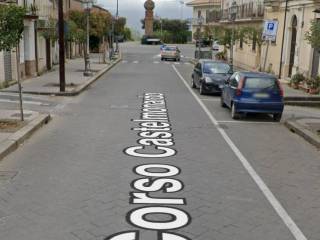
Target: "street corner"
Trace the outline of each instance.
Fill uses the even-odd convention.
[[[21,121],[21,115],[19,111],[11,110],[0,110],[1,115],[0,122],[0,161],[9,154],[14,151],[25,141],[33,135],[37,130],[50,121],[51,117],[49,114],[43,114],[38,112],[30,111],[24,111],[24,121]]]
[[[290,119],[285,122],[285,126],[292,132],[300,136],[305,139],[305,140],[319,149],[320,149],[320,118],[300,118],[298,119]]]

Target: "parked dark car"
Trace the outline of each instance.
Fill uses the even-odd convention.
[[[200,44],[200,47],[208,47],[212,45],[212,41],[209,39],[199,39],[201,40],[196,40],[196,47],[199,47]]]
[[[222,62],[212,60],[208,59],[200,59],[195,66],[192,75],[192,79],[191,86],[194,88],[200,88],[200,95],[211,93],[221,93],[224,83],[232,74],[231,68],[229,64]]]
[[[221,100],[221,107],[229,107],[231,110],[231,115],[233,119],[238,119],[241,113],[261,113],[272,114],[274,121],[280,121],[281,119],[284,107],[283,94],[283,89],[278,79],[274,76],[266,73],[246,72],[235,72],[225,83],[222,91]]]

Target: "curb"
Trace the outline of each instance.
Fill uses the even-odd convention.
[[[101,70],[94,76],[87,81],[70,92],[43,92],[27,91],[23,91],[24,94],[43,95],[58,96],[62,96],[69,97],[76,96],[83,92],[85,90],[93,83],[96,81],[103,75],[110,70],[115,66],[122,60],[122,56],[120,52],[118,59],[105,68]],[[10,92],[17,93],[17,91],[4,91],[6,90],[0,92]]]
[[[291,131],[302,137],[308,142],[316,147],[320,149],[320,139],[317,135],[305,128],[300,124],[292,120],[288,120],[285,122],[285,126]]]
[[[1,160],[17,149],[18,149],[19,145],[20,145],[29,138],[39,129],[50,121],[51,118],[50,115],[44,114],[42,114],[36,118],[24,127],[12,135],[6,140],[0,143],[0,160]]]

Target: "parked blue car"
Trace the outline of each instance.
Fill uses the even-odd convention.
[[[283,93],[283,89],[278,79],[274,76],[266,73],[246,72],[235,72],[225,83],[222,90],[221,99],[221,106],[231,108],[231,115],[233,119],[238,119],[242,113],[261,113],[272,114],[274,121],[280,121],[281,119],[284,107]]]

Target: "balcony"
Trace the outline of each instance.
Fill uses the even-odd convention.
[[[37,5],[30,3],[32,4],[26,4],[25,2],[24,6],[26,9],[26,13],[25,18],[28,19],[37,19],[39,18],[38,13],[38,9]]]
[[[264,18],[264,3],[251,2],[239,5],[237,11],[236,22],[253,21],[262,21]],[[221,15],[221,22],[229,22],[230,20],[230,14],[229,9],[223,9]],[[274,2],[278,2],[280,1],[276,1]]]

